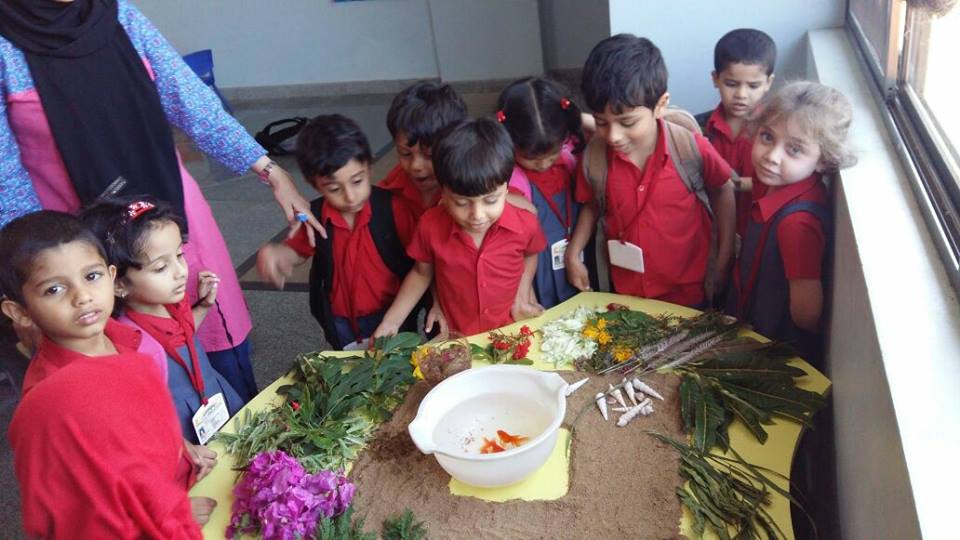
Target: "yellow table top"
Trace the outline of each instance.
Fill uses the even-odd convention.
[[[740,421],[734,421],[729,430],[731,446],[748,462],[777,472],[788,478],[795,449],[801,430],[801,425],[785,420],[776,420],[773,424],[765,427],[769,435],[766,444],[760,444]],[[219,453],[219,462],[209,475],[191,489],[190,496],[206,496],[215,499],[218,504],[209,521],[202,529],[206,539],[222,539],[229,521],[232,498],[232,488],[239,474],[233,470],[237,463],[218,441],[207,445]],[[515,334],[524,323],[532,329],[540,329],[547,323],[581,306],[604,308],[608,303],[615,302],[654,315],[666,314],[692,316],[698,314],[696,310],[664,302],[607,293],[590,292],[580,294],[550,309],[538,317],[503,327],[504,332]],[[281,404],[283,399],[276,395],[277,388],[292,381],[285,375],[265,388],[239,412],[238,417],[247,410],[255,411]],[[791,363],[804,370],[808,376],[797,381],[800,388],[825,394],[832,383],[821,373],[799,358]],[[779,493],[772,493],[769,512],[789,538],[793,537],[789,501]],[[553,370],[553,364],[542,361],[539,349],[540,336],[534,336],[529,355],[537,369]],[[681,533],[692,537],[690,516],[685,509],[679,525]],[[484,333],[467,338],[470,342],[484,345],[488,342]],[[789,491],[789,481],[771,474],[771,480]],[[332,356],[353,356],[356,352],[328,352]],[[234,433],[233,419],[222,430]],[[744,334],[760,338],[757,334],[748,332]],[[569,370],[571,366],[559,366]]]

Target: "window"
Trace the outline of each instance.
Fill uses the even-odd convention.
[[[957,53],[960,49],[960,8],[954,8],[959,0],[850,0],[848,14],[849,28],[862,49],[866,61],[874,75],[878,95],[886,104],[891,126],[902,140],[901,155],[910,174],[922,209],[955,288],[960,289],[960,172],[957,150],[960,146],[960,99],[956,98],[954,80]]]

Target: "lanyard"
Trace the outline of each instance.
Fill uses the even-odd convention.
[[[543,188],[531,179],[531,183],[537,187],[550,209],[564,228],[565,232],[565,239],[569,240],[571,235],[572,227],[572,204],[569,189],[565,187],[563,191],[566,214],[562,214],[559,208],[555,202],[552,196],[547,196]]]
[[[206,405],[205,386],[197,352],[193,339],[193,334],[191,326],[184,323],[175,305],[166,305],[164,306],[175,322],[181,326],[185,333],[185,341],[191,360],[192,370],[188,367],[176,348],[166,334],[145,316],[132,310],[126,312],[127,317],[134,321],[145,331],[160,343],[167,355],[174,359],[186,372],[192,385],[197,392],[202,405]]]

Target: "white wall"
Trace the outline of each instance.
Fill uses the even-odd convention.
[[[610,35],[609,1],[603,0],[539,0],[541,29],[544,63],[546,70],[569,69],[578,69],[582,67],[590,51],[597,42]]]
[[[808,30],[843,26],[846,1],[840,0],[737,0],[733,2],[706,0],[675,0],[668,2],[648,0],[609,0],[610,34],[628,32],[651,39],[662,50],[670,76],[669,87],[673,103],[696,113],[712,109],[720,100],[709,78],[713,67],[713,50],[717,40],[728,31],[736,28],[751,27],[766,31],[778,45],[777,77],[783,80],[804,75],[804,60],[803,37]]]
[[[440,76],[445,81],[454,81],[519,78],[523,76],[543,74],[543,68],[537,0],[428,0],[432,16]]]
[[[330,0],[132,0],[154,23],[179,52],[185,53],[200,49],[213,49],[218,86],[226,88],[359,81],[431,78],[438,76],[426,0],[373,0],[358,2],[335,3]]]
[[[209,47],[214,53],[218,86],[225,88],[432,78],[440,77],[447,81],[506,79],[543,73],[537,0],[369,0],[358,2],[335,3],[330,0],[286,0],[269,2],[262,0],[133,0],[181,54]]]

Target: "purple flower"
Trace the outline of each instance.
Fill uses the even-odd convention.
[[[237,534],[256,533],[259,529],[264,539],[291,539],[312,537],[320,517],[334,517],[345,511],[349,507],[355,492],[355,487],[341,471],[334,472],[325,470],[314,474],[308,474],[299,462],[282,451],[259,453],[251,462],[247,471],[234,488],[234,500],[231,519],[225,535],[232,539]]]

